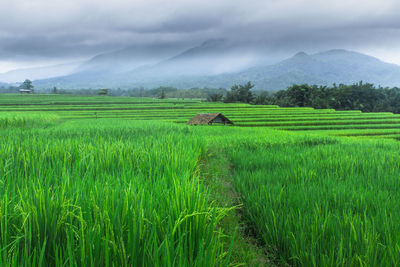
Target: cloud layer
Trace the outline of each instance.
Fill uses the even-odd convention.
[[[101,52],[113,50],[128,46],[143,46],[156,43],[175,43],[181,46],[191,46],[212,38],[226,38],[235,42],[256,46],[268,53],[290,54],[300,51],[314,52],[334,48],[344,48],[368,53],[396,63],[400,64],[400,50],[398,45],[400,41],[400,21],[398,17],[400,10],[400,3],[396,0],[339,0],[335,1],[307,0],[215,0],[148,0],[144,1],[132,0],[28,0],[2,0],[0,8],[0,65],[9,62],[63,61],[89,57]]]

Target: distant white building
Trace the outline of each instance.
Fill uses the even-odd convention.
[[[19,89],[20,94],[21,93],[25,93],[29,94],[33,93],[33,90],[31,89]]]

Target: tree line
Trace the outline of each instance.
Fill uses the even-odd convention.
[[[135,88],[124,89],[118,88],[105,88],[99,89],[95,88],[79,89],[75,89],[59,88],[55,87],[51,88],[34,88],[30,80],[27,80],[19,86],[13,85],[0,85],[0,93],[18,93],[20,89],[35,89],[35,93],[44,94],[60,94],[83,95],[89,96],[94,95],[122,96],[135,97],[141,97],[162,98],[160,99],[169,98],[192,99],[206,99],[212,95],[219,95],[223,96],[226,95],[228,90],[224,88],[206,88],[208,87],[200,88],[180,89],[173,87],[162,86],[153,89]]]
[[[387,112],[400,113],[400,88],[396,87],[391,88],[378,86],[368,83],[359,82],[351,85],[339,84],[340,85],[325,86],[302,84],[294,84],[286,89],[275,92],[261,91],[252,91],[254,85],[250,82],[233,85],[229,90],[222,88],[202,88],[180,89],[173,87],[167,87],[163,86],[153,89],[147,90],[143,88],[121,89],[59,89],[55,87],[50,89],[34,89],[38,93],[68,94],[83,95],[100,95],[121,96],[142,97],[165,98],[177,98],[190,99],[194,98],[203,99],[213,102],[239,102],[260,105],[278,105],[284,107],[310,107],[322,109],[329,108],[340,110],[360,110],[364,112]],[[20,88],[33,89],[32,83],[27,80],[19,86],[0,86],[0,92],[5,93],[16,93]]]
[[[311,107],[321,109],[331,108],[338,110],[360,110],[364,112],[387,112],[400,113],[400,88],[396,87],[391,88],[385,87],[377,87],[373,84],[360,82],[350,85],[344,85],[344,84],[328,86],[323,86],[303,84],[299,85],[295,84],[285,90],[281,90],[274,93],[264,91],[252,92],[253,85],[249,81],[246,85],[235,85],[227,92],[225,96],[219,95],[210,95],[207,100],[211,101],[240,102],[258,105],[278,105],[284,107]]]

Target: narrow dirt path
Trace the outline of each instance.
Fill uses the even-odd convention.
[[[222,230],[229,236],[233,236],[236,230],[236,236],[233,249],[232,262],[234,265],[239,264],[239,266],[278,266],[272,255],[269,255],[262,242],[257,236],[255,231],[250,222],[246,220],[243,214],[243,206],[240,195],[236,192],[232,183],[232,170],[230,161],[224,152],[216,149],[210,149],[206,158],[201,161],[201,178],[206,186],[209,188],[211,199],[215,201],[219,207],[231,207],[236,206],[237,208],[228,214],[228,216],[222,221],[221,226]]]

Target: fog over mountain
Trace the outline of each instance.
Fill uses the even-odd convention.
[[[397,85],[396,66],[386,64],[360,54],[370,55],[389,63],[400,64],[400,25],[398,17],[400,10],[400,2],[396,0],[343,0],[331,1],[309,0],[255,0],[243,1],[221,0],[217,1],[207,0],[146,0],[112,0],[2,0],[0,7],[0,74],[0,81],[19,82],[27,78],[34,80],[36,85],[46,87],[56,86],[77,88],[82,87],[125,87],[142,86],[148,88],[161,85],[171,85],[185,88],[195,86],[229,86],[238,81],[251,80],[260,88],[278,89],[294,81],[304,81],[324,83],[353,81],[360,78],[368,79],[383,85]],[[82,62],[77,66],[64,66],[65,62]],[[336,48],[345,49],[344,56],[337,51],[326,52]],[[306,51],[308,55],[301,54],[292,58],[298,51]],[[349,53],[345,51],[357,51],[361,54]],[[43,68],[33,68],[33,66],[51,66]]]
[[[137,52],[131,48],[99,55],[79,66],[75,71],[68,75],[41,80],[37,80],[33,83],[39,87],[50,88],[54,86],[62,88],[136,88],[141,87],[149,89],[161,86],[171,86],[181,88],[206,87],[221,88],[228,88],[237,83],[243,83],[250,81],[255,84],[255,89],[264,90],[278,90],[283,89],[295,83],[304,83],[322,85],[343,84],[349,84],[361,81],[368,82],[383,86],[400,86],[400,66],[384,62],[376,58],[360,53],[338,49],[312,54],[300,52],[289,58],[272,64],[266,55],[254,54],[255,49],[242,47],[225,40],[220,39],[207,41],[198,46],[186,50],[175,55],[172,48],[157,50],[163,53],[153,54],[151,60],[143,55],[151,52],[151,47],[145,52],[141,51]]]
[[[116,51],[121,51],[120,58],[135,56],[139,66],[145,63],[154,63],[177,55],[186,49],[198,46],[206,40],[228,40],[238,47],[252,48],[249,56],[246,48],[233,63],[214,65],[213,73],[224,72],[228,65],[236,66],[247,65],[254,55],[262,54],[282,60],[300,51],[306,51],[312,54],[334,48],[341,48],[374,56],[388,62],[400,64],[400,27],[398,16],[400,9],[400,2],[396,0],[343,0],[331,1],[309,0],[255,0],[243,1],[221,0],[217,1],[205,0],[149,0],[145,1],[133,0],[68,0],[2,0],[0,7],[0,74],[15,69],[24,69],[36,66],[56,65],[67,62],[83,61],[101,54],[112,54]],[[116,68],[124,68],[116,60]]]
[[[177,52],[177,46],[172,44],[161,44],[157,46],[150,46],[145,49],[132,47],[108,53],[97,55],[88,61],[81,64],[74,72],[69,75],[35,82],[38,86],[56,86],[73,88],[104,87],[123,87],[136,86],[150,88],[154,86],[169,85],[179,86],[180,83],[187,84],[186,80],[191,78],[202,79],[207,76],[213,76],[221,74],[237,72],[262,63],[271,63],[279,60],[275,57],[268,57],[260,50],[258,46],[240,43],[236,43],[225,39],[212,39],[204,42],[197,46]]]
[[[76,62],[74,63],[64,64],[49,66],[40,67],[23,69],[18,69],[9,71],[5,73],[0,73],[0,81],[8,83],[12,83],[19,82],[23,81],[28,78],[34,80],[43,79],[60,76],[67,75],[76,71],[77,71],[77,67],[82,63]]]
[[[78,72],[97,73],[107,73],[111,72],[115,73],[127,71],[143,66],[148,65],[155,64],[162,60],[165,60],[174,55],[182,51],[185,47],[178,43],[155,43],[147,46],[132,46],[119,50],[107,53],[99,54],[88,61],[81,64],[77,70]]]
[[[292,57],[274,65],[251,68],[245,71],[236,74],[230,75],[231,79],[239,82],[252,81],[256,84],[257,88],[270,90],[279,89],[283,89],[295,83],[300,84],[304,83],[322,85],[341,84],[350,84],[362,81],[372,83],[377,85],[394,87],[395,86],[400,87],[400,66],[383,62],[376,58],[356,52],[337,49],[310,55],[300,52]]]

